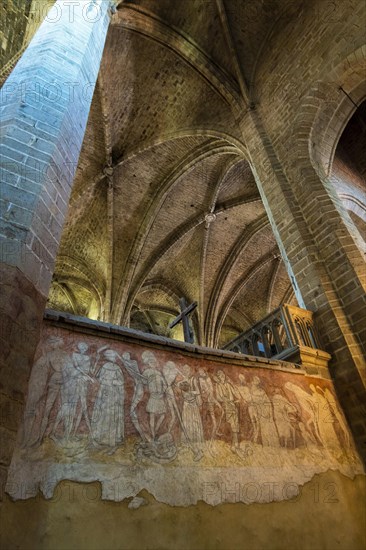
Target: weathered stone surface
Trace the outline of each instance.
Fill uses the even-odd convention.
[[[1,368],[1,390],[9,395],[22,398],[27,393],[27,384],[36,344],[38,341],[45,302],[44,298],[17,268],[3,264],[0,267],[0,308],[2,320],[1,325],[1,350],[0,354]]]
[[[0,427],[0,464],[3,466],[9,466],[13,453],[15,442],[16,437],[16,433],[12,432],[5,428]]]
[[[235,502],[267,502],[290,499],[297,495],[300,487],[315,475],[333,468],[352,478],[363,470],[354,448],[348,428],[335,397],[331,382],[295,369],[282,372],[278,365],[233,366],[229,360],[219,362],[215,354],[188,354],[183,346],[178,354],[174,346],[160,347],[157,343],[139,344],[135,338],[113,339],[104,331],[86,332],[86,323],[74,322],[72,330],[53,321],[44,325],[31,376],[22,429],[9,473],[7,492],[15,499],[29,498],[41,490],[46,498],[52,498],[57,484],[64,479],[86,482],[101,481],[103,499],[119,501],[136,496],[145,489],[161,502],[176,506],[187,506],[202,501],[215,505],[226,501],[228,493],[235,492]]]
[[[134,510],[140,508],[140,507],[148,504],[148,502],[143,498],[139,497],[135,496],[128,505],[128,508]]]
[[[3,264],[0,267],[0,312],[1,316],[0,331],[0,418],[2,445],[1,462],[3,466],[9,466],[14,448],[16,434],[23,416],[24,405],[28,387],[28,382],[36,346],[39,339],[43,312],[46,300],[17,268]],[[3,475],[5,470],[1,470]]]
[[[49,303],[79,314],[131,325],[163,336],[181,295],[200,302],[201,313],[193,322],[198,342],[208,345],[220,345],[283,302],[292,298],[291,276],[299,299],[314,311],[328,351],[333,355],[331,370],[337,392],[361,451],[365,452],[365,341],[362,241],[365,211],[364,107],[359,106],[344,135],[340,135],[365,94],[364,2],[269,0],[193,0],[179,2],[141,0],[122,3],[111,28],[86,133]],[[237,500],[237,490],[223,491],[227,504],[214,508],[201,503],[182,510],[148,500],[152,505],[129,512],[126,503],[98,502],[98,485],[72,485],[84,498],[72,502],[66,481],[48,502],[41,498],[6,504],[4,547],[57,548],[61,541],[71,548],[244,548],[272,547],[361,549],[365,546],[360,478],[349,479],[328,471],[304,485],[300,501],[258,505],[228,504]],[[30,119],[37,117],[38,155],[33,159],[35,133],[23,119],[12,133],[3,154],[23,167],[7,174],[1,213],[6,217],[0,229],[9,240],[25,239],[29,250],[28,275],[40,285],[48,282],[51,270],[39,271],[39,263],[50,263],[67,205],[66,189],[51,189],[37,202],[35,197],[49,152],[48,135],[57,137],[58,108],[39,111],[30,103],[21,112]],[[11,390],[15,408],[21,401],[29,359],[25,357],[27,345],[12,327],[12,303],[1,321],[3,355],[10,361],[6,379],[15,382]],[[23,16],[30,4],[16,0],[6,3],[15,19],[16,31],[6,26],[1,37],[2,53],[9,55],[24,29]],[[248,360],[241,363],[251,383],[254,371],[271,374],[271,365]],[[27,206],[39,208],[31,223],[39,235],[26,239],[23,223],[31,221]],[[191,361],[196,352],[186,348],[181,355],[177,344],[175,361]],[[255,112],[262,124],[260,140],[249,122]],[[156,354],[170,350],[167,340],[156,338]],[[258,486],[250,485],[247,496],[257,498]],[[66,157],[70,148],[61,143],[59,157]],[[1,113],[9,120],[12,108],[6,104]],[[284,464],[292,449],[280,449]],[[199,359],[214,364],[204,350]],[[217,368],[223,369],[224,356],[217,357]],[[272,369],[293,378],[293,371]],[[33,494],[35,488],[24,486],[24,494]],[[14,142],[22,142],[22,151],[14,150]],[[80,113],[76,108],[71,115],[76,122]],[[279,262],[276,239],[284,260]],[[16,255],[16,249],[5,249],[5,254]],[[260,196],[251,169],[259,180]],[[106,330],[103,339],[117,333]],[[263,386],[271,394],[266,377]],[[141,338],[142,348],[151,346]]]
[[[141,495],[149,504],[137,510],[129,510],[127,502],[116,503],[101,500],[100,483],[82,484],[65,481],[59,484],[52,500],[46,500],[41,496],[23,501],[12,502],[8,497],[0,511],[2,524],[8,527],[0,531],[0,543],[2,547],[36,548],[42,550],[59,547],[61,541],[64,548],[77,548],[81,550],[97,550],[101,548],[139,550],[146,548],[156,550],[176,548],[176,550],[221,548],[227,550],[249,550],[287,548],[302,550],[306,548],[324,548],[344,550],[363,550],[365,546],[364,518],[365,512],[365,476],[358,476],[352,480],[333,470],[317,476],[301,488],[298,496],[288,501],[269,503],[265,505],[253,503],[249,505],[235,501],[235,492],[227,493],[225,504],[213,507],[202,502],[190,507],[173,507],[158,502],[145,491]]]
[[[3,393],[0,393],[0,426],[5,427],[10,430],[16,432],[19,426],[22,419],[23,409],[23,402],[12,399],[7,395]]]
[[[275,1],[187,2],[171,10],[168,3],[142,0],[137,3],[122,2],[112,18],[77,172],[49,301],[49,306],[182,340],[180,329],[169,333],[168,324],[176,314],[180,296],[199,303],[199,311],[192,319],[197,343],[218,348],[285,301],[298,302],[314,312],[324,339],[326,351],[332,355],[332,372],[335,378],[344,365],[359,377],[353,383],[358,401],[358,414],[345,404],[351,425],[363,422],[362,403],[365,399],[364,259],[361,240],[365,219],[363,129],[365,86],[362,76],[365,70],[364,36],[359,23],[365,16],[363,3],[353,0],[347,3]],[[358,447],[364,453],[366,439],[359,437]]]
[[[108,3],[102,2],[88,8],[100,10],[97,21],[87,14],[88,2],[75,3],[72,18],[69,3],[61,0],[54,6],[59,16],[55,19],[46,17],[40,28],[1,90],[1,145],[0,278],[0,310],[1,316],[0,331],[1,353],[0,390],[13,411],[22,406],[27,391],[30,368],[39,337],[40,325],[50,284],[71,186],[83,138],[92,96],[84,93],[86,87],[90,92],[94,89],[109,21]],[[15,414],[3,428],[5,441],[3,462],[8,464],[12,451],[16,418]],[[13,8],[22,11],[16,2]],[[6,8],[7,16],[11,16],[10,10]],[[25,17],[31,16],[26,8]],[[44,2],[42,7],[47,8],[48,2]]]
[[[87,4],[83,2],[74,5],[70,16],[70,5],[59,0],[55,7],[59,14],[56,21],[46,18],[19,62],[2,88],[1,138],[1,172],[3,189],[1,217],[1,261],[19,268],[45,296],[48,292],[72,183],[83,139],[93,91],[98,72],[106,34],[109,23],[108,4],[102,1],[90,9],[99,10],[99,17],[87,15]]]

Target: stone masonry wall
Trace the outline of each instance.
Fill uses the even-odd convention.
[[[282,495],[260,494],[255,500],[262,503],[285,499],[289,483],[294,483],[294,492],[315,474],[332,468],[352,477],[363,470],[347,426],[334,395],[331,381],[292,364],[201,347],[65,314],[49,311],[46,316],[30,379],[24,417],[5,490],[15,499],[31,498],[40,490],[46,498],[51,498],[58,482],[64,479],[87,482],[100,480],[103,499],[120,501],[145,489],[161,501],[176,506],[188,506],[202,500],[213,505],[222,503],[221,484],[276,483]],[[246,502],[246,497],[243,491],[237,499]]]
[[[294,365],[186,344],[124,328],[55,312],[47,311],[30,381],[26,411],[6,490],[17,502],[6,497],[2,509],[1,545],[31,548],[218,548],[233,549],[282,548],[286,544],[298,550],[309,547],[347,550],[363,548],[362,518],[365,486],[363,471],[334,395],[331,382],[318,375],[309,375]],[[87,408],[83,410],[82,388],[86,388]],[[156,421],[162,414],[163,419],[158,427]]]
[[[56,7],[58,11],[58,20],[45,20],[21,59],[1,90],[1,178],[2,184],[0,226],[1,284],[1,391],[5,410],[21,409],[34,352],[38,339],[40,324],[51,279],[72,183],[82,142],[109,21],[108,2],[101,2],[93,6],[85,2],[78,3],[71,12],[69,2],[59,1]],[[3,453],[1,457],[2,473],[9,463],[16,424],[16,416],[10,423],[2,416],[1,436]]]
[[[248,113],[243,123],[243,131],[257,174],[263,200],[282,253],[287,257],[289,274],[293,276],[306,308],[314,310],[328,351],[333,357],[331,368],[343,406],[357,436],[359,448],[366,452],[366,427],[364,413],[366,369],[365,364],[365,266],[361,251],[355,242],[356,232],[352,221],[327,176],[326,171],[340,135],[355,108],[352,102],[341,90],[341,85],[356,103],[361,101],[365,82],[364,74],[365,58],[364,34],[358,23],[364,16],[362,3],[309,2],[296,23],[292,21],[278,34],[269,39],[258,64],[252,91],[256,110]]]

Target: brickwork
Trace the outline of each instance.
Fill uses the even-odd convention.
[[[366,237],[366,189],[365,184],[366,168],[366,164],[364,152],[366,147],[366,135],[363,122],[366,115],[366,101],[363,101],[354,114],[344,130],[338,143],[330,175],[332,184],[336,187],[337,193],[355,225],[361,236],[361,240],[355,235],[355,242],[363,252],[365,247]]]
[[[89,11],[90,3],[80,3],[71,14],[69,3],[60,1],[56,6],[59,16],[57,21],[45,21],[1,90],[1,178],[2,182],[1,205],[1,270],[2,274],[1,303],[2,330],[1,383],[5,410],[20,409],[26,391],[30,365],[38,340],[37,336],[50,283],[73,179],[82,142],[109,21],[108,4],[104,1],[94,8],[94,14]],[[3,451],[1,462],[5,467],[10,459],[17,421],[10,426],[6,417],[1,418],[5,425],[2,429]]]
[[[365,47],[361,21],[365,21],[364,3],[354,0],[346,2],[307,0],[302,2],[253,0],[183,1],[172,11],[170,1],[121,2],[110,28],[73,189],[50,299],[52,306],[126,325],[131,319],[148,330],[166,335],[180,295],[200,302],[200,311],[192,318],[197,338],[201,344],[218,345],[289,298],[313,310],[325,343],[333,358],[331,369],[342,402],[361,449],[366,435],[362,404],[364,399],[364,344],[366,340],[364,317],[364,263],[354,217],[365,211],[359,183],[350,194],[341,155],[332,163],[339,138],[365,93]],[[86,114],[77,90],[73,107],[62,100],[55,106],[50,91],[37,111],[33,79],[31,90],[26,90],[26,103],[16,105],[14,90],[7,89],[5,112],[10,127],[19,106],[22,118],[6,137],[8,160],[26,172],[10,170],[3,198],[8,260],[32,280],[43,301],[52,271],[73,173],[67,169],[62,173],[47,172],[49,185],[35,178],[52,164],[59,168],[61,158],[76,165],[83,131],[74,132],[75,146],[64,138],[73,126],[70,121]],[[39,61],[42,89],[57,79],[70,58],[55,58],[50,50]],[[50,73],[43,65],[48,54],[52,59]],[[63,175],[65,185],[58,187],[57,177]]]
[[[365,246],[366,236],[366,225],[365,191],[362,189],[363,179],[353,167],[341,156],[337,156],[334,160],[332,170],[331,182],[336,187],[337,193],[341,200],[344,207],[348,212],[362,238],[361,240],[356,234],[354,238],[357,246],[363,251]]]
[[[0,12],[2,23],[2,27],[0,31],[0,43],[1,53],[0,58],[1,62],[1,66],[5,65],[22,47],[25,37],[31,9],[31,2],[24,2],[21,0],[12,0],[14,1],[2,2]]]
[[[285,250],[306,307],[316,311],[317,321],[325,338],[326,348],[333,356],[331,369],[350,421],[356,431],[360,448],[365,454],[366,425],[363,419],[365,396],[365,265],[359,248],[355,242],[354,225],[327,176],[338,140],[351,115],[364,93],[364,33],[356,31],[357,20],[365,17],[361,3],[335,4],[330,11],[325,3],[315,3],[319,18],[314,18],[315,2],[298,22],[287,26],[286,33],[273,37],[257,69],[255,89],[259,103],[256,114],[248,118],[244,132],[270,219],[279,243]],[[351,96],[352,101],[339,89],[341,84]],[[351,43],[343,37],[353,35]],[[275,71],[270,71],[269,66],[276,66]],[[259,138],[253,138],[256,131]]]
[[[100,316],[105,302],[111,305],[111,320],[125,324],[132,320],[147,329],[167,334],[168,319],[174,315],[174,301],[181,293],[201,304],[199,316],[194,319],[198,341],[212,346],[224,342],[226,336],[247,326],[291,296],[291,283],[298,305],[313,309],[328,351],[333,355],[332,371],[335,377],[345,371],[359,408],[352,425],[358,426],[364,389],[364,264],[360,239],[353,220],[364,201],[359,194],[350,216],[344,196],[345,176],[340,174],[341,184],[329,179],[338,140],[357,105],[365,95],[364,62],[364,35],[358,22],[365,19],[364,5],[357,1],[256,2],[244,3],[240,0],[182,3],[173,11],[166,2],[141,1],[133,3],[121,3],[109,35],[102,65],[104,112],[109,114],[108,136],[112,145],[105,152],[105,163],[112,150],[114,215],[108,229],[112,232],[113,262],[106,276],[104,255],[110,243],[92,228],[105,219],[107,190],[99,196],[99,222],[85,210],[79,227],[71,221],[76,210],[71,210],[61,252],[75,268],[72,274],[60,264],[52,294],[53,304],[70,310],[70,301],[86,308],[86,293],[92,279],[101,291],[110,288],[108,299],[101,298]],[[98,108],[95,104],[85,154],[80,162],[83,170],[103,173],[103,160],[99,158]],[[253,178],[248,172],[249,164],[255,173],[263,205],[251,198]],[[79,172],[74,186],[81,197],[89,179]],[[204,227],[205,213],[213,209],[216,220]],[[217,53],[223,37],[231,56]],[[274,235],[282,257],[281,268],[277,268],[278,251]],[[60,279],[65,283],[64,293],[56,287]],[[199,28],[210,34],[211,40],[197,32]],[[93,198],[102,190],[95,183]],[[96,212],[96,203],[89,201],[91,211]],[[263,214],[264,205],[273,235]],[[218,18],[223,32],[218,38]],[[90,260],[91,247],[98,251]]]
[[[6,0],[0,4],[0,18],[1,22],[0,35],[0,85],[2,86],[20,58],[38,28],[48,13],[50,8],[55,2],[55,0],[29,0],[25,2],[21,0]],[[52,19],[53,15],[51,11],[49,18]]]
[[[365,433],[361,430],[363,409],[365,398],[364,364],[361,347],[363,341],[361,331],[364,331],[364,295],[361,287],[357,287],[357,280],[350,286],[352,269],[349,265],[339,264],[343,269],[344,285],[336,292],[333,281],[324,265],[329,260],[321,258],[318,246],[314,242],[314,235],[305,223],[298,200],[284,175],[272,149],[266,139],[258,133],[257,143],[253,138],[252,143],[253,164],[261,167],[258,171],[258,184],[262,191],[268,214],[280,246],[284,249],[292,270],[296,278],[295,282],[307,307],[316,311],[316,315],[326,348],[333,356],[331,367],[341,397],[344,398],[345,410],[351,425],[357,432],[356,436],[360,449],[364,450]],[[356,308],[349,301],[341,302],[339,290],[351,292],[355,295]],[[336,253],[338,248],[330,237],[329,246]],[[360,325],[360,341],[357,337],[357,325]],[[254,136],[258,126],[253,127],[250,135]],[[355,320],[353,331],[349,324]],[[318,216],[318,211],[314,211],[314,216]],[[334,268],[333,277],[337,278]]]
[[[38,340],[42,314],[45,304],[45,298],[38,293],[31,284],[17,268],[2,264],[0,271],[0,299],[1,309],[0,352],[1,377],[0,384],[0,403],[1,449],[0,466],[1,476],[4,477],[11,458],[13,445],[16,435],[18,424],[20,420],[27,388],[30,367],[34,352],[35,344]]]

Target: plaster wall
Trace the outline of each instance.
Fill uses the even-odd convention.
[[[12,502],[8,497],[0,509],[2,530],[0,542],[1,548],[25,550],[141,550],[146,549],[153,550],[258,550],[290,548],[294,550],[361,550],[365,548],[365,479],[363,475],[351,480],[336,472],[330,471],[316,477],[302,488],[300,495],[293,500],[267,504],[253,504],[233,503],[234,495],[228,495],[228,503],[213,507],[202,502],[187,508],[173,507],[158,502],[146,492],[140,493],[147,503],[138,509],[129,509],[129,501],[117,503],[100,500],[100,486],[96,483],[86,485],[64,481],[58,486],[54,499],[49,502],[39,495],[31,500]]]
[[[52,432],[60,406],[60,394],[56,399],[41,441],[35,442],[29,432],[26,441],[32,445],[23,445],[24,429],[20,431],[7,485],[5,498],[1,508],[1,547],[5,549],[171,549],[273,549],[277,548],[362,550],[365,542],[365,477],[354,447],[341,426],[342,417],[335,418],[330,405],[321,421],[330,420],[331,427],[320,430],[325,442],[317,441],[310,424],[301,437],[297,426],[292,442],[275,439],[265,442],[263,423],[259,438],[255,441],[250,425],[248,409],[244,402],[234,402],[240,412],[239,453],[230,449],[233,425],[225,415],[222,420],[222,433],[209,443],[213,421],[204,402],[201,406],[205,442],[191,441],[200,445],[204,455],[197,459],[182,441],[182,426],[170,430],[178,451],[174,456],[161,447],[154,453],[145,411],[148,385],[137,408],[138,416],[147,441],[140,441],[129,410],[134,381],[122,360],[119,367],[125,379],[126,439],[113,449],[109,446],[93,449],[84,445],[89,430],[83,421],[75,434],[66,441],[67,420]],[[267,393],[266,404],[274,407],[277,385],[286,391],[296,385],[310,396],[309,383],[333,392],[331,381],[315,374],[310,375],[295,365],[195,346],[110,325],[49,311],[44,322],[40,346],[36,354],[35,363],[46,354],[50,338],[62,340],[63,349],[70,355],[81,340],[89,345],[88,354],[96,347],[117,351],[122,355],[128,349],[132,359],[137,358],[141,374],[147,373],[142,354],[148,351],[158,357],[158,371],[166,373],[162,368],[169,361],[184,372],[188,364],[193,368],[189,375],[197,378],[200,369],[206,369],[215,385],[215,396],[219,396],[217,373],[222,370],[234,386],[239,387],[239,374],[244,374],[250,388],[254,391],[253,381],[256,376]],[[184,406],[182,375],[177,375],[173,391],[180,412]],[[35,410],[35,419],[44,409],[44,399],[50,392],[49,382]],[[286,396],[299,408],[298,414],[306,421],[307,413],[296,396]],[[215,471],[216,483],[208,482],[203,475]],[[263,393],[257,399],[258,411],[264,413]],[[279,429],[278,419],[272,418],[272,433]],[[168,414],[159,435],[167,434]],[[132,438],[136,441],[135,453],[127,442]],[[34,389],[31,378],[28,399]],[[292,420],[297,425],[299,421],[296,413]],[[90,408],[94,399],[88,394]],[[44,478],[37,479],[41,470]],[[121,485],[122,470],[125,483]],[[188,422],[182,413],[183,424]]]

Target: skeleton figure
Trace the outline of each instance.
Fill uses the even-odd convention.
[[[167,384],[162,374],[158,369],[158,365],[155,355],[149,351],[145,351],[142,355],[142,362],[148,367],[143,371],[143,375],[147,384],[149,393],[149,399],[146,406],[146,411],[149,415],[151,435],[153,440],[154,440],[165,417],[166,413],[165,393],[167,388]]]
[[[139,368],[138,364],[136,360],[132,360],[130,353],[126,352],[122,355],[121,361],[129,374],[130,374],[134,381],[134,392],[130,408],[130,416],[134,426],[140,435],[145,441],[146,437],[141,427],[138,419],[137,410],[137,406],[141,401],[143,396],[144,390],[143,383],[144,385],[145,380],[141,374]]]
[[[74,428],[74,433],[76,433],[83,415],[90,434],[91,432],[91,426],[87,408],[87,399],[88,387],[90,382],[94,383],[95,379],[90,376],[91,368],[91,361],[89,355],[86,354],[88,347],[87,343],[82,342],[77,345],[78,352],[73,353],[72,357],[75,368],[77,372],[76,379],[75,398],[76,396],[76,408],[80,400],[80,409]]]
[[[296,417],[297,411],[296,407],[282,395],[280,389],[276,387],[275,393],[272,399],[274,415],[274,419],[277,429],[280,442],[284,447],[293,446],[295,445],[295,430],[294,421]]]
[[[63,339],[57,336],[50,336],[46,343],[46,353],[40,357],[34,365],[32,371],[29,384],[29,391],[25,411],[23,437],[22,446],[39,445],[42,441],[48,426],[50,413],[61,391],[64,380],[63,372],[68,369],[72,363],[70,355],[62,349],[64,343]]]
[[[239,374],[239,385],[236,387],[239,393],[242,401],[248,406],[248,413],[251,424],[252,430],[252,439],[254,443],[258,443],[260,434],[260,422],[258,412],[256,405],[253,401],[249,386],[247,385],[245,377],[243,374]]]
[[[234,452],[238,452],[239,448],[239,441],[238,437],[239,431],[239,417],[237,403],[239,402],[240,396],[237,390],[230,380],[226,376],[222,370],[218,370],[216,378],[216,393],[218,401],[222,404],[225,414],[225,419],[230,426],[232,435],[231,450]]]
[[[328,403],[330,409],[337,420],[342,431],[345,443],[349,448],[350,444],[350,440],[349,431],[347,427],[346,423],[342,415],[339,410],[334,397],[328,388],[323,389],[318,386],[316,388],[319,393],[324,396]]]
[[[251,385],[251,394],[258,413],[260,432],[262,442],[262,446],[279,447],[279,440],[275,423],[274,422],[272,404],[268,396],[262,387],[258,376],[254,376]]]
[[[287,382],[284,387],[294,393],[303,411],[307,417],[305,424],[309,433],[313,430],[319,443],[326,448],[332,448],[338,451],[340,450],[340,444],[336,433],[334,429],[334,420],[331,409],[327,400],[324,396],[317,392],[314,385],[310,383],[311,394],[291,382]]]
[[[215,435],[222,435],[219,431],[220,426],[224,412],[222,406],[216,398],[214,394],[214,388],[213,383],[211,379],[205,370],[201,368],[198,372],[198,387],[200,390],[202,401],[207,404],[208,411],[212,422],[211,441]],[[219,424],[217,423],[215,411],[215,407],[219,410],[220,414]]]
[[[170,434],[174,425],[179,418],[178,415],[179,413],[174,392],[173,386],[175,382],[177,376],[179,372],[174,362],[169,360],[163,367],[163,375],[166,382],[167,386],[165,393],[170,414],[170,419],[167,430]]]
[[[314,385],[310,384],[310,389],[312,393],[312,397],[315,414],[320,437],[320,439],[324,447],[334,449],[332,450],[340,451],[341,449],[339,440],[334,428],[334,417],[328,401],[321,393],[317,392]]]

